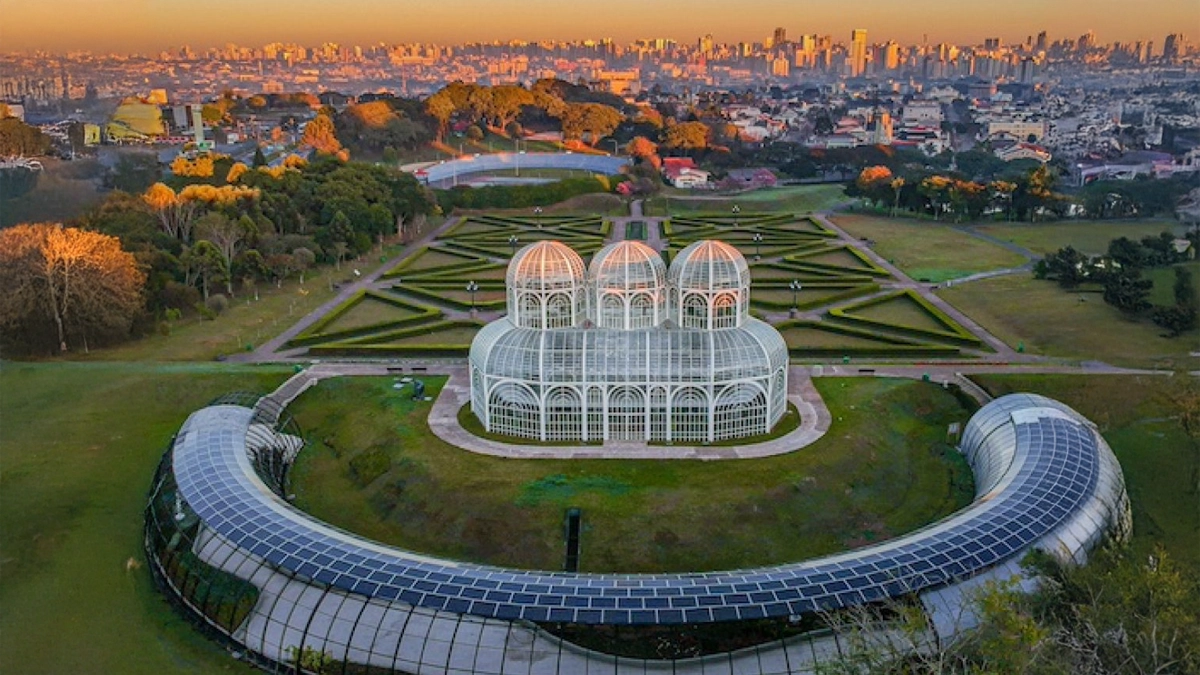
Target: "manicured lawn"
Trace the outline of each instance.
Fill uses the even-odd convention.
[[[939,290],[939,295],[982,326],[1014,348],[1023,342],[1026,352],[1082,361],[1095,360],[1117,365],[1140,367],[1200,367],[1199,360],[1187,355],[1199,347],[1196,332],[1171,339],[1162,337],[1163,331],[1147,319],[1135,322],[1122,317],[1118,311],[1104,303],[1100,293],[1067,292],[1052,282],[1037,280],[1027,274],[1015,274],[957,285]]]
[[[154,588],[142,554],[142,513],[149,484],[165,446],[190,412],[223,393],[239,390],[269,392],[291,372],[278,368],[233,367],[217,364],[174,364],[70,363],[18,364],[0,363],[0,440],[4,469],[0,482],[0,605],[0,672],[38,674],[131,674],[257,672],[236,661],[173,612]]]
[[[1175,304],[1174,290],[1175,274],[1173,266],[1146,270],[1143,275],[1155,283],[1149,298],[1152,303],[1159,305],[1171,305]],[[1192,279],[1192,285],[1198,298],[1200,298],[1200,262],[1191,262],[1179,266],[1191,271]]]
[[[430,405],[391,389],[393,378],[350,378],[324,381],[304,394],[291,408],[311,439],[321,439],[301,455],[292,476],[300,507],[339,526],[413,550],[470,560],[532,568],[561,569],[564,552],[562,523],[566,507],[583,508],[582,570],[590,571],[682,571],[780,563],[860,546],[914,529],[964,506],[973,495],[969,472],[961,458],[943,443],[946,425],[969,415],[949,393],[926,383],[871,379],[817,380],[834,416],[833,430],[817,444],[785,456],[733,462],[614,460],[513,460],[481,456],[447,446],[429,432],[425,419]],[[386,454],[385,470],[363,474],[352,467],[379,466],[378,455]],[[428,377],[428,393],[435,396],[445,380]]]
[[[980,225],[975,227],[977,231],[1019,245],[1041,256],[1069,245],[1089,255],[1103,254],[1107,249],[1110,240],[1124,236],[1138,241],[1146,236],[1156,236],[1165,230],[1180,234],[1186,230],[1175,220],[1149,220],[1109,221],[1076,221],[1037,223],[1013,223]]]
[[[734,205],[747,212],[774,211],[796,213],[808,213],[826,210],[847,201],[841,184],[793,186],[763,189],[735,195],[717,197],[700,192],[664,188],[663,192],[644,203],[644,214],[650,216],[659,216],[698,213],[729,213]]]
[[[996,395],[1017,391],[1040,393],[1066,403],[1096,423],[1121,463],[1133,509],[1135,550],[1147,555],[1159,543],[1178,561],[1190,566],[1200,575],[1200,440],[1187,437],[1178,419],[1179,409],[1171,403],[1170,393],[1181,386],[1181,376],[1141,376],[989,375],[972,378]]]
[[[935,283],[966,276],[974,273],[1022,266],[1027,262],[1025,258],[1002,247],[979,239],[936,222],[840,214],[831,219],[856,238],[874,240],[873,250],[897,266],[912,278]]]

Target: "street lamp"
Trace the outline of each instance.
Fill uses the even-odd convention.
[[[792,292],[792,305],[791,316],[794,318],[798,310],[798,302],[797,298],[798,294],[802,289],[802,283],[798,280],[792,280],[789,285],[789,287]]]
[[[736,228],[738,227],[737,217],[740,212],[740,207],[735,203],[731,208],[731,213],[734,219],[733,222],[733,227]]]
[[[613,138],[609,138],[608,140],[613,143],[614,149],[613,153],[614,155],[618,154],[619,150],[619,142]]]
[[[761,259],[760,250],[760,246],[762,241],[762,237],[761,233],[756,232],[753,236],[753,240],[755,244],[755,259],[756,261]]]
[[[542,207],[538,206],[534,206],[533,210],[537,223],[537,227],[540,228],[542,227],[540,219],[542,212]]]
[[[515,234],[509,236],[508,241],[512,252],[512,256],[515,257],[515,250],[518,242],[518,238]]]
[[[471,310],[472,315],[476,311],[475,295],[478,289],[478,284],[474,281],[469,281],[465,289],[470,293]]]

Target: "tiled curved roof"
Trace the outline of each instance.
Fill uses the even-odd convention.
[[[999,399],[979,412],[968,426],[966,452],[974,467],[988,462],[987,494],[958,513],[925,528],[881,544],[823,558],[766,568],[678,574],[580,574],[516,570],[439,559],[378,544],[328,525],[292,507],[270,491],[254,472],[245,452],[253,414],[249,408],[220,404],[195,412],[184,425],[173,448],[173,467],[180,494],[204,523],[234,545],[282,569],[350,593],[427,608],[484,617],[593,624],[654,624],[697,623],[784,616],[857,604],[938,586],[980,573],[1023,552],[1075,522],[1081,511],[1095,511],[1096,487],[1120,493],[1120,498],[1100,498],[1106,505],[1123,502],[1124,492],[1114,458],[1095,430],[1071,409],[1041,397],[1023,395]],[[1101,514],[1095,528],[1109,527],[1119,514]]]

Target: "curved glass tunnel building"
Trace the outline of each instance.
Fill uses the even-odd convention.
[[[581,648],[549,632],[562,624],[629,631],[665,626],[721,624],[732,627],[916,595],[937,624],[935,596],[943,598],[978,579],[1010,569],[1031,548],[1077,562],[1107,533],[1122,537],[1129,529],[1129,506],[1119,465],[1095,427],[1065,405],[1039,396],[1017,394],[1000,398],[976,412],[965,429],[962,449],[976,474],[977,494],[973,504],[936,523],[895,539],[836,555],[766,568],[672,574],[586,574],[509,569],[442,559],[386,546],[328,525],[292,507],[286,499],[288,467],[305,442],[271,398],[227,397],[190,415],[159,464],[146,509],[145,548],[153,575],[170,599],[207,632],[267,670],[275,672],[454,674],[627,673],[801,673],[838,649],[838,636],[779,638],[737,651],[694,658],[632,659]]]

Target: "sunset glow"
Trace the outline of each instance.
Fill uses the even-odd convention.
[[[688,43],[708,33],[718,42],[760,41],[779,25],[791,34],[820,33],[846,41],[853,28],[867,28],[873,40],[923,41],[973,44],[994,36],[1010,43],[1045,29],[1055,38],[1075,37],[1091,29],[1103,40],[1162,40],[1167,33],[1200,27],[1200,10],[1194,0],[1156,0],[1152,9],[1130,20],[1128,2],[1014,0],[1003,5],[922,0],[900,3],[872,0],[853,3],[773,0],[745,3],[669,0],[652,3],[614,0],[594,9],[555,0],[448,0],[432,3],[403,0],[349,0],[337,3],[312,0],[264,0],[253,3],[217,0],[197,4],[178,0],[3,0],[0,4],[0,51],[154,51],[185,44],[195,47],[289,41],[312,43],[331,41],[365,45],[381,42],[433,42],[449,44],[477,41],[611,39],[621,42],[650,37],[665,37]]]

